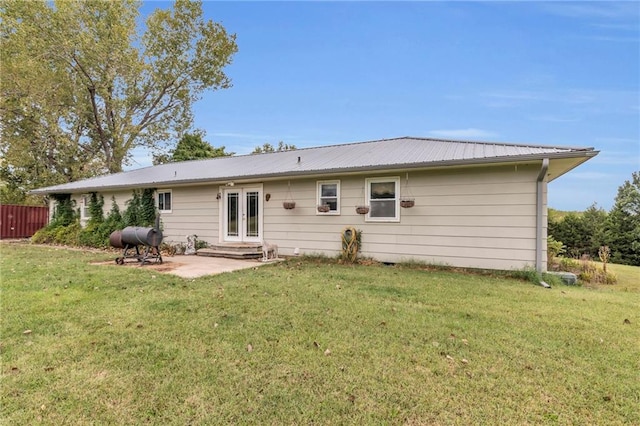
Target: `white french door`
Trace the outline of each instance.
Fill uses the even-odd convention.
[[[223,240],[227,242],[258,242],[262,241],[262,224],[263,220],[262,211],[262,188],[257,186],[255,187],[230,187],[224,189],[222,222],[223,226]]]

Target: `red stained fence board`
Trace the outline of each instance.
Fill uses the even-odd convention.
[[[6,205],[0,205],[0,239],[21,238],[31,237],[37,231],[48,224],[49,211],[48,207],[34,206]]]

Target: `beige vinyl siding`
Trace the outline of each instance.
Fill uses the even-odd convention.
[[[199,239],[211,243],[218,242],[218,201],[215,197],[219,191],[217,185],[203,185],[205,186],[182,187],[169,187],[157,188],[161,190],[172,190],[172,211],[161,215],[165,243],[186,243],[187,235],[197,235]]]
[[[362,255],[386,262],[417,261],[463,267],[495,269],[518,269],[535,265],[536,235],[536,179],[540,169],[540,164],[460,168],[435,171],[410,171],[407,188],[406,172],[361,174],[275,181],[235,183],[239,186],[254,186],[262,184],[263,239],[279,246],[280,255],[293,255],[296,249],[302,254],[339,255],[341,248],[341,232],[348,225],[362,231]],[[160,187],[172,191],[172,211],[161,215],[166,244],[185,243],[187,235],[196,234],[198,238],[212,244],[220,242],[220,224],[222,200],[215,199],[222,186],[213,184],[184,187]],[[400,222],[367,222],[364,215],[355,213],[355,206],[365,204],[365,179],[380,177],[398,177],[400,181],[399,195],[415,197],[415,206],[408,209],[400,208]],[[317,196],[317,181],[340,180],[340,214],[318,214],[316,210]],[[115,193],[105,193],[105,215],[111,209],[111,196],[115,195],[123,213],[132,191],[122,191]],[[546,182],[544,188],[544,258],[546,263]],[[291,210],[283,209],[282,202],[296,201],[296,207]]]
[[[204,241],[213,242],[218,242],[218,201],[216,197],[218,190],[218,185],[160,188],[158,189],[170,189],[172,193],[172,213],[161,213],[161,223],[164,237],[163,242],[170,244],[181,243],[186,243],[186,236],[194,234]],[[112,197],[114,195],[122,215],[127,207],[127,202],[132,198],[132,190],[102,193],[105,201],[103,209],[106,218],[112,206]],[[79,204],[82,194],[74,194],[72,198]]]
[[[121,214],[123,214],[127,207],[127,202],[132,198],[133,190],[128,190],[108,193],[104,193],[105,203],[103,209],[106,216],[111,209],[112,205],[112,197],[114,197],[117,204],[118,204]]]
[[[265,183],[264,191],[272,195],[264,210],[265,239],[278,245],[282,254],[291,255],[296,247],[302,253],[317,253],[332,256],[339,254],[341,245],[340,234],[344,227],[351,226],[362,231],[362,255],[390,262],[413,260],[464,267],[510,269],[535,265],[536,221],[536,178],[540,168],[537,164],[438,171],[409,172],[408,189],[406,183],[406,172],[392,173],[371,173],[366,175],[341,177],[341,215],[316,215],[316,179],[290,181],[291,197],[297,203],[294,210],[283,210],[282,201],[289,196],[287,182]],[[355,206],[364,204],[366,177],[400,177],[400,195],[416,198],[415,207],[400,210],[400,222],[365,222],[365,216],[355,213]]]
[[[126,202],[132,197],[132,191],[120,191],[118,192],[111,192],[97,193],[104,197],[103,214],[105,218],[108,216],[111,210],[113,201],[111,197],[115,197],[115,200],[119,207],[121,215],[126,208]],[[75,210],[81,208],[81,201],[83,196],[87,196],[88,201],[90,193],[77,193],[71,195],[71,199],[75,202]],[[81,225],[85,227],[89,219],[88,217],[81,220]],[[55,200],[52,200],[50,205],[55,206]]]

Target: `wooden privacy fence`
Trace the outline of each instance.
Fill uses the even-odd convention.
[[[3,205],[0,205],[0,239],[21,238],[31,237],[36,231],[47,225],[49,216],[49,208],[40,206]]]

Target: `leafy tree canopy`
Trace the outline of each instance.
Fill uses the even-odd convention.
[[[632,179],[619,187],[615,202],[608,216],[607,229],[607,234],[612,252],[611,258],[613,262],[640,266],[640,171],[632,173]]]
[[[257,146],[251,154],[255,154],[275,152],[294,150],[297,149],[295,145],[290,144],[286,144],[281,140],[276,147],[272,146],[270,143],[266,143],[261,146]]]
[[[560,212],[549,208],[548,234],[565,245],[567,254],[572,257],[578,258],[587,253],[593,258],[598,258],[600,247],[608,246],[611,251],[611,262],[640,266],[640,171],[632,173],[632,179],[619,186],[614,206],[608,213],[603,209],[594,204],[583,212]]]
[[[171,9],[155,9],[141,26],[139,19],[140,2],[135,0],[105,1],[35,1],[8,0],[0,3],[0,25],[2,72],[0,83],[0,111],[2,115],[0,146],[2,177],[6,191],[26,191],[35,187],[66,182],[106,172],[119,172],[129,159],[134,148],[143,146],[153,148],[164,144],[190,128],[192,121],[192,105],[204,91],[227,88],[232,85],[223,70],[237,50],[235,35],[231,35],[218,23],[204,20],[200,1],[177,0]]]
[[[204,132],[200,131],[196,131],[193,133],[185,133],[177,144],[175,149],[168,155],[166,154],[154,155],[154,164],[162,164],[166,163],[219,157],[235,155],[231,153],[225,151],[225,146],[215,147],[203,140]]]

